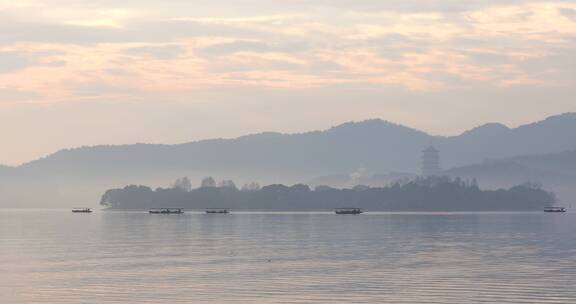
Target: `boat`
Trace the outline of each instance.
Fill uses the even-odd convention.
[[[71,212],[76,213],[92,213],[92,212],[91,208],[75,208],[71,210],[73,211]]]
[[[225,208],[209,208],[205,210],[206,215],[207,214],[229,214],[230,212],[230,210]]]
[[[544,212],[555,213],[563,213],[567,212],[567,209],[564,207],[545,207],[544,210]]]
[[[149,209],[149,214],[183,214],[184,212],[183,208],[151,208],[153,209]]]
[[[336,214],[341,215],[358,215],[363,213],[363,210],[360,208],[338,208],[334,210]]]

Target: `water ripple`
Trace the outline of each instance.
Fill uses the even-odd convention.
[[[246,213],[215,217],[196,214],[177,216],[159,216],[130,212],[99,213],[80,215],[56,211],[0,211],[0,291],[5,295],[2,303],[395,303],[465,303],[576,303],[576,216],[568,214],[559,216],[533,213],[405,214],[370,214],[354,217],[342,217],[319,213],[308,214],[288,213]]]

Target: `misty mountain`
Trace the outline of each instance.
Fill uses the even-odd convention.
[[[173,145],[142,144],[111,146],[106,145],[62,150],[42,158],[14,168],[0,168],[0,172],[9,171],[0,175],[0,194],[14,201],[20,197],[22,191],[44,198],[44,193],[49,192],[64,200],[73,197],[75,201],[83,200],[96,201],[105,189],[136,183],[164,186],[177,177],[186,176],[196,179],[209,175],[233,179],[240,183],[251,180],[267,183],[295,183],[309,180],[315,177],[354,173],[360,171],[370,174],[380,174],[394,172],[419,173],[421,151],[433,143],[440,151],[444,168],[459,167],[492,159],[504,159],[519,155],[557,153],[576,149],[576,113],[567,113],[513,129],[494,123],[484,125],[457,136],[447,137],[434,136],[421,131],[378,119],[345,123],[326,130],[295,134],[267,133],[254,134],[232,139],[213,139]]]
[[[540,184],[546,188],[557,193],[560,198],[566,201],[576,195],[576,152],[576,150],[558,153],[539,155],[529,155],[497,160],[492,160],[477,164],[454,168],[446,171],[446,175],[468,178],[476,178],[483,186],[492,187],[503,187],[526,182],[530,182]]]
[[[454,137],[448,137],[438,141],[436,146],[441,151],[446,168],[465,165],[491,159],[497,159],[513,157],[520,155],[557,153],[576,149],[576,113],[567,113],[561,115],[553,116],[541,121],[511,129],[501,124],[487,124]]]
[[[139,174],[165,171],[211,172],[215,175],[219,172],[233,172],[301,176],[353,171],[362,166],[368,166],[373,170],[379,171],[409,168],[416,171],[420,149],[430,141],[431,136],[423,132],[380,120],[370,120],[357,123],[346,123],[328,130],[294,134],[264,133],[245,136],[234,139],[223,139],[207,140],[176,145],[152,145],[140,144],[134,145],[86,147],[61,151],[41,159],[23,165],[18,168],[18,172],[37,175],[57,173],[66,176],[113,176],[117,174]]]
[[[299,176],[353,172],[362,166],[372,172],[418,172],[421,150],[432,143],[441,151],[444,168],[467,165],[490,159],[497,159],[528,154],[554,153],[576,149],[576,112],[551,117],[543,121],[511,129],[499,124],[487,124],[453,137],[438,137],[413,129],[381,120],[345,123],[327,130],[295,134],[264,133],[245,136],[234,139],[213,139],[175,145],[138,144],[134,145],[85,147],[60,151],[46,157],[20,166],[17,171],[38,174],[59,174],[77,176],[105,174],[107,176],[126,173],[143,173],[161,171],[176,171],[241,172],[247,170],[251,172],[282,174],[293,173]]]
[[[562,179],[567,178],[576,178],[576,151],[567,151],[559,153],[539,155],[531,155],[521,156],[505,159],[487,161],[482,163],[455,168],[445,171],[451,175],[466,176],[474,175],[477,177],[481,177],[494,180],[499,178],[504,179],[520,178],[533,181],[541,177],[557,177]]]

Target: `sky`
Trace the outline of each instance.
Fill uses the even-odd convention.
[[[576,1],[481,0],[258,0],[100,0],[0,1],[0,164],[16,165],[65,148],[96,144],[177,143],[216,137],[231,137],[262,131],[298,132],[326,128],[347,121],[380,118],[423,130],[435,135],[453,135],[487,122],[502,122],[512,127],[564,112],[576,112]]]

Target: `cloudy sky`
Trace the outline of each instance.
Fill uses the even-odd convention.
[[[63,148],[85,145],[145,142],[174,143],[213,137],[230,137],[258,131],[295,132],[328,127],[345,121],[382,118],[442,135],[456,134],[481,123],[496,121],[515,126],[562,112],[576,111],[576,1],[481,0],[226,0],[100,0],[0,1],[0,163],[15,165]]]

